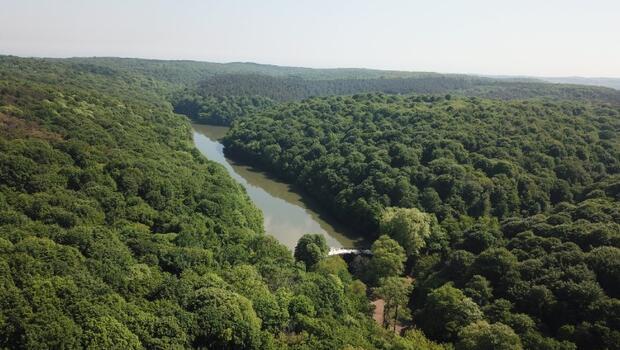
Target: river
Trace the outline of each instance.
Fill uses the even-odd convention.
[[[311,199],[296,190],[290,185],[272,178],[266,174],[251,167],[237,163],[225,157],[223,151],[224,147],[218,140],[224,136],[229,127],[193,124],[193,136],[196,147],[209,159],[223,165],[232,177],[244,187],[252,201],[263,211],[265,231],[274,236],[283,244],[293,250],[299,238],[305,233],[318,233],[324,235],[329,246],[335,248],[352,248],[361,243],[360,239],[355,239],[353,235],[326,213],[317,208]]]

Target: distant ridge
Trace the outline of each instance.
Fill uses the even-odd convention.
[[[270,86],[291,86],[296,90],[291,97],[278,97],[279,92],[263,93],[254,88],[248,88],[241,96],[255,95],[272,98],[277,100],[296,99],[329,94],[353,94],[370,92],[452,94],[466,96],[502,99],[546,99],[587,101],[620,105],[620,79],[610,78],[546,78],[511,76],[485,76],[469,74],[446,74],[431,72],[423,72],[369,69],[365,68],[315,68],[282,66],[249,62],[216,63],[187,60],[163,60],[132,58],[98,57],[75,57],[71,58],[29,58],[24,60],[41,61],[51,61],[78,67],[82,71],[98,74],[137,73],[176,85],[180,88],[192,88],[210,86],[212,91],[214,78],[219,83],[227,80],[224,76],[228,75],[234,78],[234,84],[248,85],[238,76],[249,75],[255,76],[251,80],[256,80],[256,76],[263,76]],[[0,59],[19,59],[14,56],[0,56]],[[230,90],[232,81],[228,81],[225,86]],[[292,77],[299,81],[291,81]]]

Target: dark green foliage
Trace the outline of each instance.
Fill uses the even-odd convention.
[[[612,296],[616,298],[620,298],[620,249],[616,247],[606,246],[593,249],[589,254],[587,258],[588,266],[594,271],[601,286]]]
[[[339,78],[336,74],[320,79],[309,79],[303,76],[281,76],[277,73],[244,72],[240,73],[212,75],[199,82],[197,89],[198,94],[204,96],[259,96],[279,101],[299,100],[311,97],[379,92],[397,94],[413,93],[432,94],[452,94],[509,100],[531,98],[545,98],[563,100],[597,101],[620,104],[620,93],[616,90],[608,88],[588,86],[549,84],[535,81],[523,82],[485,78],[473,76],[424,73],[405,73],[400,76],[375,78],[369,75],[352,78]]]
[[[460,342],[462,348],[491,346],[494,342],[507,344],[507,348],[547,349],[614,348],[620,333],[617,322],[620,227],[619,194],[620,154],[618,108],[588,103],[524,101],[504,102],[479,99],[429,96],[396,96],[375,94],[312,99],[270,107],[235,124],[225,140],[228,154],[257,165],[301,186],[343,221],[356,226],[372,237],[387,233],[407,247],[412,276],[416,279],[409,305],[414,314],[412,322],[434,340],[459,342],[459,331],[476,321],[486,322],[468,328],[467,339]],[[377,254],[369,262],[354,258],[351,269],[361,275],[379,267],[398,265],[381,263],[383,254]],[[421,210],[437,217],[439,222],[418,219]],[[376,274],[380,277],[400,273],[398,268],[392,268]],[[413,215],[394,215],[402,210]],[[502,337],[489,337],[490,332]]]
[[[273,101],[267,98],[256,96],[249,97],[243,96],[236,97],[232,96],[209,95],[203,96],[197,95],[190,92],[186,92],[174,98],[173,103],[175,112],[189,116],[194,122],[215,125],[229,125],[236,119],[245,117],[267,107],[274,105]]]
[[[466,75],[346,69],[325,70],[270,66],[236,63],[222,65],[209,63],[185,62],[176,65],[163,61],[117,60],[94,59],[80,64],[96,71],[116,71],[121,66],[127,66],[144,72],[149,75],[175,83],[183,83],[190,86],[173,98],[176,112],[188,115],[197,122],[219,125],[230,125],[234,120],[243,119],[255,112],[278,102],[301,100],[311,97],[381,92],[395,94],[417,93],[422,94],[443,94],[448,99],[455,95],[509,100],[531,98],[556,100],[595,101],[620,105],[620,92],[614,89],[591,86],[548,84],[540,81],[520,81],[493,79]],[[401,154],[400,162],[407,160],[407,155]],[[187,76],[188,72],[197,72],[191,76]],[[576,108],[574,113],[581,113],[580,109]]]
[[[283,77],[261,74],[224,74],[208,77],[199,83],[197,90],[200,95],[235,96],[260,96],[279,101],[299,100],[315,96],[344,95],[369,92],[406,93],[414,92],[423,93],[442,93],[448,91],[455,91],[489,83],[491,79],[481,78],[470,76],[455,75],[421,74],[411,77],[381,78],[373,78],[369,77],[345,79],[307,79],[297,76]]]
[[[235,125],[224,140],[229,155],[261,166],[302,187],[342,220],[370,233],[377,232],[383,209],[387,207],[419,207],[443,220],[464,215],[476,217],[492,215],[500,218],[544,212],[558,201],[571,201],[573,192],[602,180],[620,170],[620,145],[617,138],[601,138],[602,131],[619,129],[618,111],[610,108],[572,103],[559,103],[524,101],[506,103],[488,100],[429,97],[407,97],[384,95],[358,95],[350,97],[315,98],[296,103],[284,104],[261,112]],[[464,244],[480,250],[493,245],[498,238],[491,232],[472,232]],[[574,109],[579,107],[581,112],[574,115]],[[568,193],[562,186],[573,188]]]
[[[617,311],[613,305],[618,305],[614,276],[618,270],[616,257],[618,229],[618,218],[605,217],[603,213],[616,211],[617,203],[603,197],[597,199],[598,208],[586,217],[580,209],[592,204],[590,198],[572,205],[564,204],[556,207],[548,214],[529,217],[507,219],[502,224],[501,230],[506,237],[511,237],[500,247],[487,248],[477,256],[462,250],[453,252],[445,264],[422,265],[414,270],[420,271],[416,292],[412,295],[411,304],[414,310],[425,308],[426,296],[437,284],[451,280],[482,307],[489,322],[500,322],[511,327],[520,337],[524,348],[544,349],[548,348],[571,349],[576,346],[586,349],[611,348],[619,334],[616,321]],[[585,252],[579,245],[583,245],[590,252]],[[601,307],[609,308],[601,313]],[[423,319],[417,319],[423,325]]]

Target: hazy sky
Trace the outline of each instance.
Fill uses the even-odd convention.
[[[466,73],[559,76],[571,75],[620,77],[620,0],[408,0],[255,0],[20,0],[0,0],[0,54],[61,57],[76,56],[112,56],[200,60],[221,62],[242,61],[312,67],[353,67]]]

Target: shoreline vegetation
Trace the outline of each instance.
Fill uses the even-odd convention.
[[[209,159],[224,165],[233,178],[242,185],[255,205],[263,212],[266,232],[276,237],[278,241],[290,248],[294,249],[298,239],[305,233],[320,233],[325,235],[329,246],[335,248],[345,247],[350,248],[368,248],[370,243],[363,241],[361,236],[356,236],[321,207],[306,193],[297,187],[281,181],[254,167],[239,163],[224,156],[225,151],[223,146],[218,140],[224,137],[228,127],[216,126],[204,124],[191,124],[195,132],[194,141],[199,150]]]

